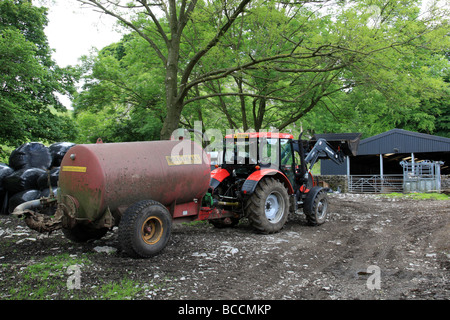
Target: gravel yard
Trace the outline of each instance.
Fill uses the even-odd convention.
[[[162,253],[150,259],[131,259],[120,252],[117,240],[117,230],[108,233],[103,239],[84,244],[71,243],[59,230],[47,236],[28,229],[24,222],[11,216],[0,216],[0,300],[23,299],[94,299],[209,300],[295,300],[406,299],[450,299],[450,200],[419,200],[388,198],[372,195],[344,194],[330,194],[330,214],[327,222],[319,227],[310,227],[302,214],[292,215],[282,232],[271,235],[256,234],[243,220],[236,228],[218,229],[207,223],[196,223],[175,225],[168,245]]]

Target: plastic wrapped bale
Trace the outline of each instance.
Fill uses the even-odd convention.
[[[21,169],[4,178],[4,185],[11,195],[22,191],[34,189],[38,189],[37,182],[38,178],[42,175],[46,173],[46,171],[42,169],[36,168],[31,168],[29,169]]]
[[[48,198],[50,195],[50,188],[46,188],[46,189],[41,190],[41,197],[43,197]],[[57,186],[52,186],[52,191],[54,196],[56,197],[58,192]]]
[[[71,147],[75,146],[75,144],[74,143],[66,142],[59,142],[53,144],[49,146],[49,151],[52,157],[52,167],[59,167],[64,156]]]
[[[16,207],[21,204],[30,201],[34,200],[39,199],[41,195],[41,191],[32,189],[34,190],[28,190],[22,191],[13,195],[9,200],[9,213],[13,212]]]
[[[0,214],[7,214],[8,200],[8,194],[3,182],[4,178],[5,178],[10,175],[15,171],[7,165],[3,163],[0,163]]]
[[[0,214],[8,214],[8,193],[7,191],[4,191],[0,192]]]
[[[15,171],[7,165],[3,163],[0,163],[0,193],[4,191],[5,190],[3,182],[4,178],[5,178],[10,175]]]
[[[30,168],[38,168],[45,169],[50,168],[52,161],[52,157],[49,150],[46,146],[41,143],[35,142],[30,142],[24,144],[13,151],[10,156],[9,161],[9,166],[15,170],[25,169]]]
[[[37,183],[38,189],[41,190],[48,188],[49,188],[48,179],[49,174],[50,176],[50,185],[53,186],[57,186],[59,175],[60,169],[61,168],[57,167],[52,169],[49,173],[45,172],[38,178]]]
[[[6,177],[13,173],[14,171],[11,167],[4,163],[0,163],[0,185],[1,187],[1,183],[5,177]]]

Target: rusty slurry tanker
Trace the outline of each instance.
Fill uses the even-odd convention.
[[[268,133],[247,133],[225,136],[220,162],[212,172],[207,155],[200,145],[188,140],[118,143],[104,143],[76,145],[67,152],[61,164],[57,196],[27,202],[17,207],[12,213],[23,218],[29,227],[40,232],[51,232],[61,228],[68,239],[79,242],[102,238],[113,226],[118,226],[118,240],[123,251],[133,257],[150,257],[160,252],[166,245],[170,237],[172,222],[184,222],[196,220],[208,220],[217,227],[234,226],[243,217],[247,218],[257,231],[264,233],[274,233],[279,231],[287,220],[289,212],[302,208],[310,225],[318,225],[326,222],[328,202],[326,190],[315,185],[309,169],[319,158],[329,158],[340,164],[345,154],[355,153],[360,136],[347,137],[330,142],[323,139],[311,142],[295,140],[291,134]]]

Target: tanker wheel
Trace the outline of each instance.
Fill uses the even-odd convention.
[[[109,228],[95,228],[89,225],[77,224],[76,226],[70,229],[63,228],[62,231],[66,238],[74,242],[81,243],[86,242],[90,240],[97,240],[102,238],[107,232]]]
[[[328,212],[328,199],[327,195],[325,191],[322,187],[313,187],[308,193],[306,197],[303,209],[308,223],[311,225],[315,226],[323,224],[326,220]]]
[[[130,256],[138,258],[147,258],[156,255],[164,249],[170,237],[171,232],[172,218],[168,210],[163,205],[158,202],[149,200],[145,200],[136,203],[127,209],[121,218],[119,226],[119,232],[118,239],[123,251]]]
[[[289,210],[289,199],[287,191],[284,184],[273,178],[265,178],[259,182],[254,192],[246,202],[246,215],[254,228],[263,233],[274,233],[279,231],[282,229],[288,218]]]

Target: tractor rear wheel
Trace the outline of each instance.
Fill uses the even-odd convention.
[[[324,223],[327,217],[328,211],[327,213],[328,205],[328,198],[325,190],[321,187],[313,187],[309,192],[306,197],[303,209],[307,220],[309,224],[315,226],[320,225]]]
[[[163,205],[158,202],[149,200],[144,200],[136,203],[127,209],[121,218],[119,226],[119,232],[118,239],[123,251],[131,257],[142,258],[147,258],[155,255],[164,249],[170,237],[172,222],[172,218],[169,212]]]
[[[259,231],[266,234],[279,232],[282,229],[287,220],[289,212],[289,199],[287,191],[284,185],[276,179],[270,178],[265,178],[259,182],[254,192],[246,202],[246,214],[252,226]]]

